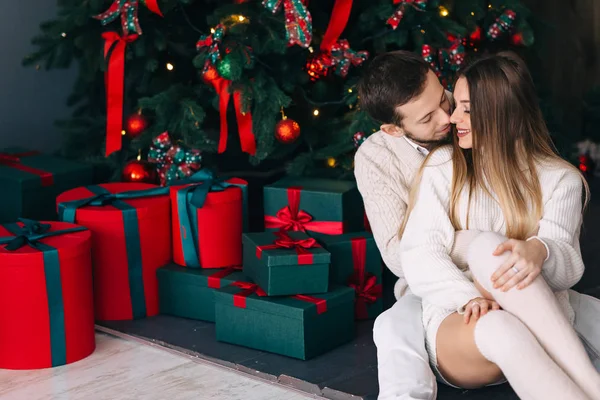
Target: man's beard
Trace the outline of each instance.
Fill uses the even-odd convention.
[[[423,140],[417,139],[414,135],[409,132],[408,133],[405,129],[405,136],[412,141],[417,144],[427,148],[427,147],[431,147],[437,145],[445,144],[449,144],[452,142],[451,137],[451,130],[449,131],[447,135],[440,139],[430,140]]]

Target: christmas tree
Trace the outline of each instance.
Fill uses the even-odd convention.
[[[58,122],[66,134],[64,154],[111,166],[118,177],[129,162],[139,159],[152,161],[166,182],[186,175],[203,165],[221,170],[267,169],[284,166],[289,173],[352,178],[354,149],[379,126],[360,110],[355,88],[363,66],[376,54],[397,49],[417,51],[434,67],[443,84],[450,88],[453,77],[469,54],[506,49],[521,50],[533,44],[533,32],[528,21],[531,13],[517,0],[170,0],[59,0],[59,17],[41,26],[42,33],[33,40],[39,50],[26,59],[24,64],[63,69],[76,61],[80,68],[69,103],[73,108],[72,119]],[[154,180],[153,171],[137,172],[135,168],[130,176]]]

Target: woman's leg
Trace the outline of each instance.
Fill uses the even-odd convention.
[[[436,340],[436,352],[439,370],[446,380],[457,386],[465,388],[476,388],[497,382],[504,375],[520,398],[524,400],[545,400],[552,399],[591,400],[583,392],[561,369],[548,355],[527,328],[515,317],[504,311],[491,311],[476,321],[472,319],[469,324],[465,324],[463,316],[455,313],[447,317],[439,327]]]
[[[503,309],[515,316],[524,323],[550,356],[591,399],[600,399],[600,376],[592,365],[580,340],[562,310],[554,294],[543,278],[539,277],[530,285],[522,290],[512,289],[506,292],[493,288],[491,276],[509,256],[509,251],[500,256],[492,256],[493,252],[498,245],[507,239],[503,236],[490,232],[479,235],[472,243],[468,255],[469,267],[477,281],[500,305]]]

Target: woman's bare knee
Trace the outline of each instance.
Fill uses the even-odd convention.
[[[502,378],[502,372],[498,367],[483,356],[475,344],[474,332],[477,321],[471,320],[470,324],[465,324],[462,315],[455,313],[445,319],[440,326],[437,334],[436,349],[438,368],[441,374],[451,383],[462,388],[478,388],[496,382]]]

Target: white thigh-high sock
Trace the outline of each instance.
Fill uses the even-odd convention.
[[[553,399],[586,400],[591,400],[581,389],[549,356],[526,326],[516,316],[504,311],[492,311],[479,319],[476,325],[474,333],[476,345],[484,357],[499,367],[519,397],[524,400],[549,400]]]
[[[472,242],[468,254],[469,267],[477,281],[490,293],[503,309],[517,317],[532,333],[550,356],[589,397],[594,400],[600,400],[600,376],[596,371],[589,358],[577,334],[569,322],[555,296],[543,277],[538,277],[527,287],[521,290],[514,288],[506,292],[494,288],[490,278],[493,274],[511,254],[507,252],[500,256],[492,255],[497,246],[508,239],[501,235],[487,232],[480,235]]]

